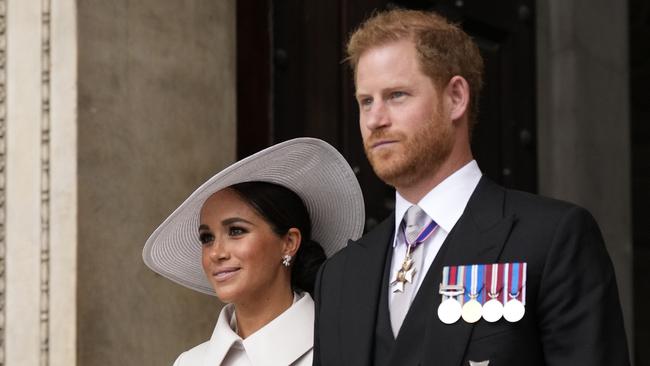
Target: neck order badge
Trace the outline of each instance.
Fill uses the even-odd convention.
[[[477,322],[482,318],[489,322],[495,322],[503,318],[510,322],[516,322],[522,319],[525,314],[526,271],[527,263],[501,263],[497,264],[456,266],[447,266],[443,268],[443,281],[440,286],[439,292],[442,296],[442,301],[438,309],[438,315],[441,321],[446,324],[453,324],[462,317],[465,322],[472,323]]]
[[[414,266],[412,255],[413,251],[422,243],[428,239],[433,233],[438,225],[425,214],[417,205],[412,205],[407,211],[403,222],[401,226],[404,239],[407,249],[405,257],[401,267],[396,273],[390,284],[393,288],[393,292],[403,292],[406,283],[412,283],[417,270]],[[421,231],[417,231],[421,228]]]

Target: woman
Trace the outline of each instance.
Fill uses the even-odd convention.
[[[189,288],[216,296],[227,305],[222,309],[210,340],[180,355],[174,365],[312,365],[314,305],[311,295],[317,270],[323,260],[344,246],[347,239],[360,237],[364,221],[363,199],[356,177],[343,157],[331,146],[319,139],[301,138],[278,144],[234,164],[212,177],[200,187],[166,219],[147,241],[143,253],[144,262],[154,271]]]

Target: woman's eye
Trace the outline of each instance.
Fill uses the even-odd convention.
[[[242,235],[246,233],[246,230],[240,227],[230,227],[229,230],[229,236],[238,236]]]
[[[212,233],[208,232],[201,232],[203,233],[199,233],[199,237],[200,243],[204,245],[207,244],[208,244],[214,241],[214,236]]]

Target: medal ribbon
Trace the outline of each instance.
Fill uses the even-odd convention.
[[[442,277],[443,283],[441,284],[446,287],[449,283],[449,271],[450,271],[449,267],[445,266],[444,268],[443,266],[443,279]],[[442,301],[444,301],[447,296],[443,294],[442,297]]]
[[[480,302],[483,301],[480,294],[484,287],[482,283],[480,290],[479,287],[478,280],[479,278],[483,279],[483,265],[472,265],[470,266],[465,266],[464,270],[465,274],[465,288],[470,290],[465,292],[464,301],[465,303],[473,298]]]
[[[513,263],[509,264],[505,264],[506,268],[504,272],[504,281],[508,281],[504,284],[504,288],[508,288],[508,295],[504,297],[504,304],[510,299],[515,299],[515,298],[525,305],[526,275],[527,263]]]
[[[458,266],[457,275],[457,284],[462,284],[465,289],[464,293],[466,294],[467,292],[468,287],[465,283],[465,270],[466,266]],[[464,304],[465,300],[465,296],[461,295],[459,299],[458,299],[461,305]]]
[[[511,271],[510,277],[511,275],[510,287],[509,285],[510,290],[510,294],[509,294],[511,298],[514,298],[519,296],[519,285],[520,275],[519,271],[520,263],[513,263],[511,267]]]
[[[524,306],[526,303],[526,276],[527,270],[526,272],[527,267],[527,263],[522,263],[521,266],[521,277],[520,296],[520,300]]]
[[[485,278],[485,265],[477,265],[477,282],[476,286],[477,288],[479,284],[480,282],[481,287],[482,288],[478,289],[475,293],[479,296],[477,296],[477,300],[481,305],[482,303],[483,305],[485,296],[483,295],[483,291],[486,286],[485,285],[484,276]],[[479,282],[478,279],[482,280]]]
[[[407,225],[402,225],[402,231],[405,242],[412,252],[415,248],[431,236],[437,227],[437,223],[433,220],[425,227],[424,227],[413,243],[409,243],[405,231],[405,226]]]

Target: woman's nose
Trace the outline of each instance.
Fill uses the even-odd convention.
[[[227,259],[229,258],[229,255],[223,243],[219,242],[221,241],[217,239],[216,238],[214,242],[210,247],[208,255],[212,261],[217,261]]]

